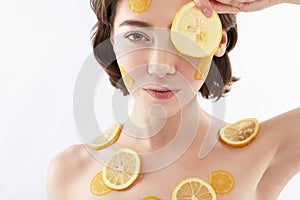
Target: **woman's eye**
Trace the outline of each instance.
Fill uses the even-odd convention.
[[[133,33],[129,34],[125,37],[132,41],[136,42],[143,41],[149,41],[149,39],[143,35],[139,33]]]

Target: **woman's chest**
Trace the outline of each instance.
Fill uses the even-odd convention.
[[[184,157],[166,167],[154,170],[150,172],[142,172],[136,182],[126,190],[118,191],[112,191],[108,194],[98,198],[111,200],[124,199],[142,199],[148,196],[155,196],[161,199],[171,199],[176,187],[185,180],[187,184],[186,184],[185,188],[194,183],[187,180],[200,180],[200,183],[204,182],[204,185],[197,185],[202,187],[206,184],[214,190],[219,200],[234,199],[252,200],[255,199],[255,195],[256,187],[262,176],[264,169],[264,163],[260,162],[254,163],[254,158],[228,156],[220,154],[202,160],[194,157]],[[193,188],[191,187],[186,189],[192,191],[191,193],[195,193],[201,189]]]

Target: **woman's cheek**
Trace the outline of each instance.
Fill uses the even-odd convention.
[[[119,67],[122,77],[123,81],[127,89],[131,89],[134,85],[134,81],[121,65],[119,63]]]
[[[210,68],[211,62],[213,56],[207,56],[209,57],[201,58],[198,59],[196,64],[195,67],[194,79],[197,80],[204,80],[206,77],[208,73]]]
[[[116,60],[118,61],[117,62],[122,76],[123,81],[125,85],[129,90],[133,88],[134,86],[135,80],[140,77],[136,77],[135,72],[138,67],[147,66],[147,65],[144,60],[145,59],[140,59],[144,56],[143,55],[139,55],[136,53],[131,53],[123,56]]]

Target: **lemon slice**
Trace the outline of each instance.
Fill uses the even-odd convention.
[[[96,137],[93,141],[88,144],[89,147],[93,149],[98,150],[102,149],[114,143],[118,138],[122,130],[122,124],[118,123],[111,125],[107,130],[105,130],[100,136]]]
[[[126,148],[124,148],[116,151],[111,155],[105,164],[103,168],[103,180],[106,185],[112,189],[117,190],[122,190],[127,188],[133,184],[137,179],[139,177],[141,165],[141,160],[139,156],[134,150]]]
[[[235,185],[235,179],[233,175],[228,172],[224,170],[215,170],[217,171],[213,171],[210,175],[210,179],[209,181],[212,186],[217,194],[226,194],[232,191]]]
[[[137,13],[141,13],[146,11],[150,6],[152,2],[152,0],[128,0],[128,5],[131,11]]]
[[[120,73],[121,71],[122,78],[126,87],[129,89],[131,89],[133,87],[134,83],[133,79],[129,76],[129,75],[124,69],[124,68],[119,65]]]
[[[175,188],[172,193],[172,200],[216,200],[216,194],[212,186],[203,180],[199,178],[189,178],[180,182]]]
[[[256,118],[248,118],[241,120],[232,124],[227,125],[222,128],[219,133],[221,140],[227,144],[234,147],[242,147],[247,145],[256,137],[258,133],[260,128],[260,124]]]
[[[155,196],[148,196],[146,197],[145,197],[141,200],[161,200],[161,199]]]
[[[97,196],[101,196],[106,194],[112,191],[109,187],[107,187],[103,181],[102,177],[103,175],[102,176],[102,171],[97,174],[96,175],[91,182],[90,187],[90,189],[91,193]]]
[[[193,1],[186,4],[178,10],[173,20],[171,30],[171,39],[174,45],[180,53],[188,56],[195,57],[204,57],[213,55],[218,48],[222,37],[222,26],[221,21],[217,13],[214,10],[212,17],[208,18],[199,10]]]

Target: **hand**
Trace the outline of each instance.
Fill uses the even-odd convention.
[[[219,13],[229,13],[248,12],[255,11],[263,9],[277,4],[282,3],[281,0],[194,0],[194,1],[201,11],[209,18],[212,14],[212,9],[214,9]]]

